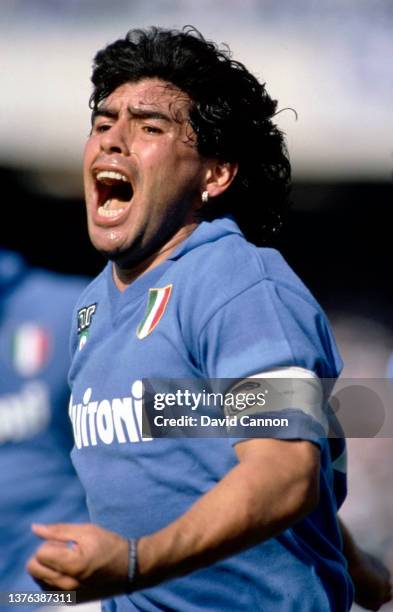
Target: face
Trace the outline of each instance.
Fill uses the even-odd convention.
[[[164,247],[174,235],[192,222],[195,210],[199,207],[207,170],[206,163],[198,154],[195,144],[195,136],[188,121],[189,98],[172,85],[157,79],[144,79],[138,82],[122,84],[103,101],[93,119],[92,131],[85,148],[84,161],[84,179],[89,235],[95,247],[121,266],[132,266],[142,261]]]

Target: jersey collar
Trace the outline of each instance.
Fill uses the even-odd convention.
[[[217,218],[211,221],[202,221],[189,237],[182,242],[167,260],[177,260],[185,254],[201,245],[209,242],[213,242],[227,235],[235,234],[242,235],[242,232],[232,216],[228,215],[223,217]]]

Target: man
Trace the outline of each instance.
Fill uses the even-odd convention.
[[[343,476],[334,476],[323,408],[314,402],[285,408],[290,427],[268,428],[265,437],[145,439],[140,428],[141,379],[241,379],[252,376],[301,376],[315,384],[318,378],[336,378],[341,365],[329,327],[319,306],[276,251],[258,248],[246,241],[236,222],[250,239],[262,243],[278,227],[287,202],[290,169],[281,133],[272,122],[276,107],[263,86],[241,65],[193,31],[176,32],[154,29],[134,31],[97,54],[93,75],[93,127],[85,150],[84,177],[89,232],[92,242],[111,262],[80,298],[73,338],[70,414],[75,436],[73,460],[86,491],[93,526],[34,525],[34,532],[46,541],[29,562],[29,570],[45,587],[76,590],[80,599],[112,597],[107,609],[148,610],[348,610],[352,600],[352,585],[347,572],[336,513],[345,494]]]
[[[0,500],[0,591],[5,596],[0,602],[0,609],[8,609],[5,593],[37,591],[37,585],[26,571],[26,560],[37,547],[38,540],[29,527],[32,521],[87,521],[87,514],[84,492],[76,476],[69,457],[72,441],[72,432],[65,414],[68,398],[67,375],[69,364],[68,337],[72,311],[78,297],[87,284],[83,279],[65,277],[31,267],[16,253],[0,249]]]

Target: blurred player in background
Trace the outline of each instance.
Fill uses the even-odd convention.
[[[347,611],[352,603],[353,589],[341,543],[354,566],[364,566],[349,535],[341,532],[336,513],[345,496],[344,443],[332,458],[321,402],[294,400],[288,410],[289,428],[270,428],[263,438],[250,436],[245,430],[238,439],[182,438],[145,440],[136,417],[140,406],[142,378],[228,379],[279,375],[291,379],[300,373],[319,388],[318,378],[336,378],[342,365],[328,324],[318,304],[276,251],[258,248],[280,225],[287,203],[290,169],[282,135],[272,120],[278,107],[261,84],[243,66],[193,31],[174,32],[152,28],[148,31],[133,31],[97,54],[93,76],[93,128],[85,150],[84,174],[89,232],[93,245],[111,261],[79,299],[72,335],[73,348],[71,417],[75,438],[73,459],[87,492],[92,521],[98,525],[34,525],[34,532],[46,541],[28,563],[30,572],[48,588],[75,589],[82,600],[113,596],[107,610],[245,611],[254,610]],[[383,592],[375,606],[388,596],[388,577],[375,573]]]
[[[69,455],[71,444],[71,431],[67,414],[69,394],[67,375],[69,364],[69,332],[72,310],[79,295],[87,283],[81,278],[63,276],[30,267],[17,253],[0,249],[0,593],[38,591],[37,585],[26,571],[26,561],[38,544],[29,527],[32,521],[58,521],[83,522],[88,520],[84,493],[73,469]]]

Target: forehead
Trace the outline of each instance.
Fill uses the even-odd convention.
[[[184,119],[188,116],[188,112],[190,104],[190,99],[187,94],[171,83],[155,78],[151,78],[133,82],[128,82],[121,85],[111,92],[108,97],[99,104],[98,109],[109,108],[119,112],[124,105],[126,107],[131,106],[136,109],[147,109],[169,111],[171,116],[177,120]]]

